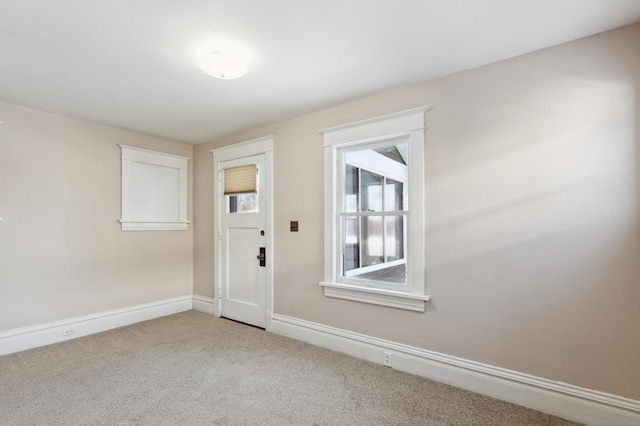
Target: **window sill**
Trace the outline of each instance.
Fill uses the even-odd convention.
[[[390,290],[363,287],[359,286],[328,282],[319,282],[324,289],[325,296],[368,303],[421,312],[425,311],[426,302],[430,300],[430,296],[426,295],[419,295],[406,293]]]
[[[119,220],[122,227],[122,231],[142,231],[165,230],[186,230],[189,223],[192,223],[189,221],[141,221]]]

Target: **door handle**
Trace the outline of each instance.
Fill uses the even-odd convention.
[[[266,265],[266,248],[264,247],[260,247],[259,250],[259,254],[257,257],[257,258],[260,262],[260,266],[263,267],[267,266]]]

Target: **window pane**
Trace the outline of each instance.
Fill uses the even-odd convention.
[[[363,228],[362,251],[362,267],[383,263],[384,261],[382,223],[382,217],[362,217]]]
[[[403,183],[390,179],[386,179],[385,187],[384,202],[384,211],[392,211],[403,210]]]
[[[368,283],[376,282],[401,285],[407,283],[406,276],[406,263],[390,266],[383,266],[372,272],[360,273],[349,278],[365,281]]]
[[[254,213],[259,211],[259,202],[258,194],[254,193],[247,194],[243,194],[233,195],[228,196],[229,213]]]
[[[343,228],[344,232],[343,239],[343,274],[359,267],[360,257],[359,252],[360,248],[359,239],[359,217],[345,217]]]
[[[398,260],[403,258],[403,229],[404,217],[396,216],[386,216],[384,221],[385,227],[385,254],[387,262]]]
[[[382,211],[383,203],[383,192],[382,194],[383,177],[365,170],[361,170],[362,211]]]
[[[344,212],[354,212],[358,211],[359,199],[359,185],[358,168],[346,164],[345,171],[345,189]]]

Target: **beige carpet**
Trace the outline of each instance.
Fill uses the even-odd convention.
[[[573,423],[534,411],[417,377],[230,321],[191,311],[79,339],[0,357],[0,425],[526,425],[569,425]]]

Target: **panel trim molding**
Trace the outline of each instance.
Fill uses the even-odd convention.
[[[68,340],[93,334],[136,323],[189,310],[193,307],[192,295],[188,295],[129,307],[105,311],[98,313],[77,317],[0,332],[0,355],[4,355]]]
[[[122,153],[121,190],[121,213],[122,217],[119,221],[123,231],[176,230],[186,230],[189,223],[188,216],[188,162],[191,158],[129,146],[120,144]],[[151,198],[144,200],[140,200],[148,194]]]
[[[640,424],[640,401],[630,399],[526,374],[440,353],[398,343],[283,315],[274,314],[272,320],[272,332],[379,364],[383,364],[383,351],[392,353],[392,368],[496,398],[564,418],[594,426],[607,425],[630,426]]]

